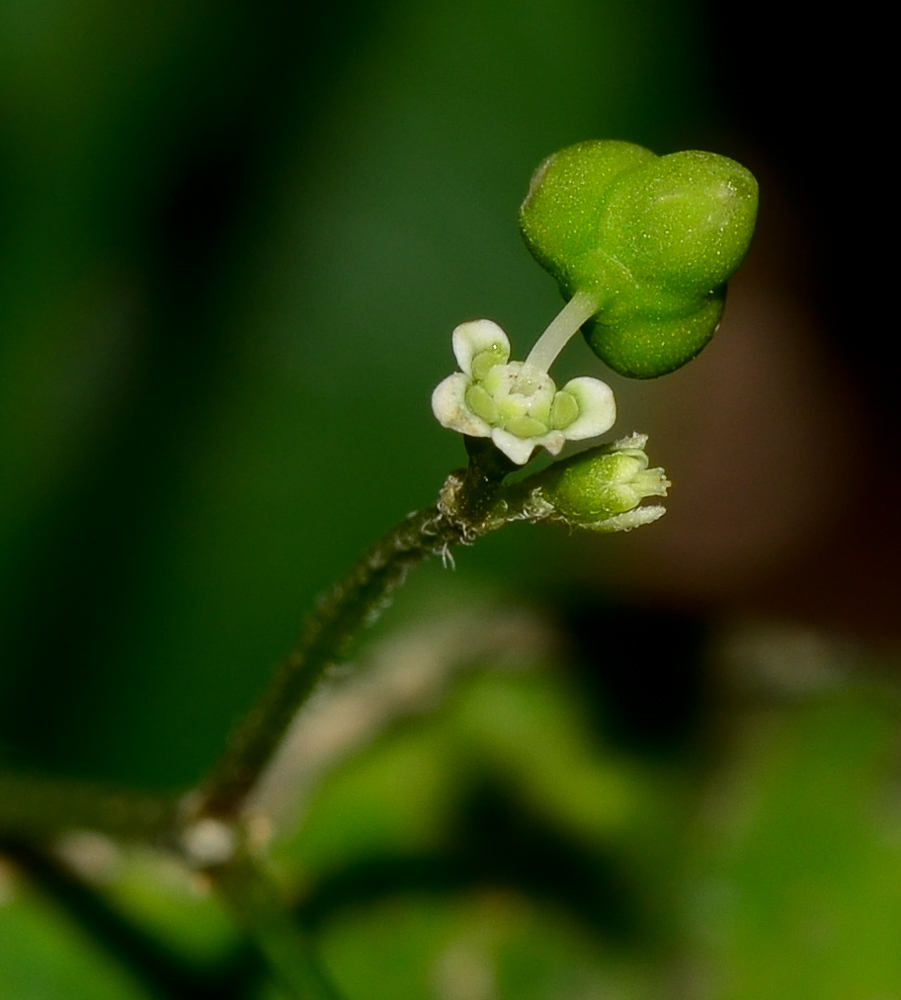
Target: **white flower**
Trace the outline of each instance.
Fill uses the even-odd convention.
[[[453,332],[453,350],[461,370],[442,381],[432,394],[432,411],[442,425],[470,436],[487,437],[514,462],[521,465],[528,461],[535,447],[542,446],[556,456],[567,440],[582,440],[604,433],[612,427],[616,414],[613,392],[605,383],[590,377],[574,378],[559,391],[547,371],[529,362],[509,362],[510,344],[505,332],[491,320],[477,320],[460,325]]]

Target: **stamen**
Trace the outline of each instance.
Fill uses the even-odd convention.
[[[568,342],[588,319],[596,313],[600,304],[600,294],[583,290],[578,292],[571,298],[537,341],[524,362],[524,369],[532,369],[538,372],[546,373],[556,358]]]

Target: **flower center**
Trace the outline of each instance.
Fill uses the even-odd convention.
[[[563,430],[577,419],[581,411],[578,400],[567,390],[558,391],[553,380],[549,375],[521,362],[511,362],[507,364],[491,364],[481,379],[473,381],[466,391],[465,400],[471,411],[491,425],[499,427],[518,437],[527,438],[542,436],[553,430]],[[481,354],[474,359],[473,372],[476,368],[475,360],[481,360]]]
[[[552,430],[564,430],[580,416],[581,406],[573,394],[564,390],[559,391],[547,371],[565,345],[598,309],[598,295],[587,292],[576,292],[538,340],[524,362],[506,362],[510,348],[496,340],[473,355],[470,367],[472,383],[466,390],[465,401],[471,411],[492,426],[500,427],[519,438],[541,437]]]

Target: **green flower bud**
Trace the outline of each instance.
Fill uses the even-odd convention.
[[[660,157],[641,147],[624,142],[596,141],[577,144],[552,156],[538,168],[520,212],[520,228],[529,250],[558,282],[565,297],[587,296],[596,310],[582,328],[594,352],[615,371],[631,377],[650,378],[671,372],[693,358],[707,344],[721,318],[727,282],[745,256],[753,233],[757,208],[757,185],[753,176],[737,162],[711,153],[691,151]]]
[[[561,520],[571,526],[600,531],[628,530],[656,520],[665,512],[661,505],[639,507],[640,501],[649,496],[666,496],[669,483],[662,468],[648,468],[649,461],[644,449],[648,437],[636,434],[613,443],[590,449],[553,465],[522,483],[528,490],[528,499],[524,505],[527,515],[535,519]]]

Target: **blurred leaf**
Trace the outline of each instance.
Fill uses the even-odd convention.
[[[12,898],[0,902],[0,1000],[156,1000],[157,994],[146,990],[106,951],[96,946],[87,933],[48,899],[16,880]]]
[[[199,969],[207,968],[212,971],[224,965],[243,943],[231,919],[200,876],[188,871],[166,856],[139,849],[126,849],[120,854],[112,872],[102,882],[102,892],[111,903],[174,954],[183,958]]]
[[[593,1000],[601,996],[627,1000],[644,996],[654,972],[623,964],[561,914],[535,906],[516,894],[487,893],[451,898],[409,895],[344,916],[331,927],[323,942],[325,954],[349,1000],[513,1000]]]
[[[897,946],[897,931],[901,923],[901,812],[899,808],[896,739],[900,714],[897,699],[875,692],[849,690],[780,712],[752,717],[745,726],[732,767],[720,778],[689,853],[693,863],[687,889],[690,909],[687,919],[698,940],[702,977],[709,980],[707,991],[697,995],[725,1000],[792,999],[814,995],[820,1000],[846,1000],[850,997],[901,998],[901,951]]]

